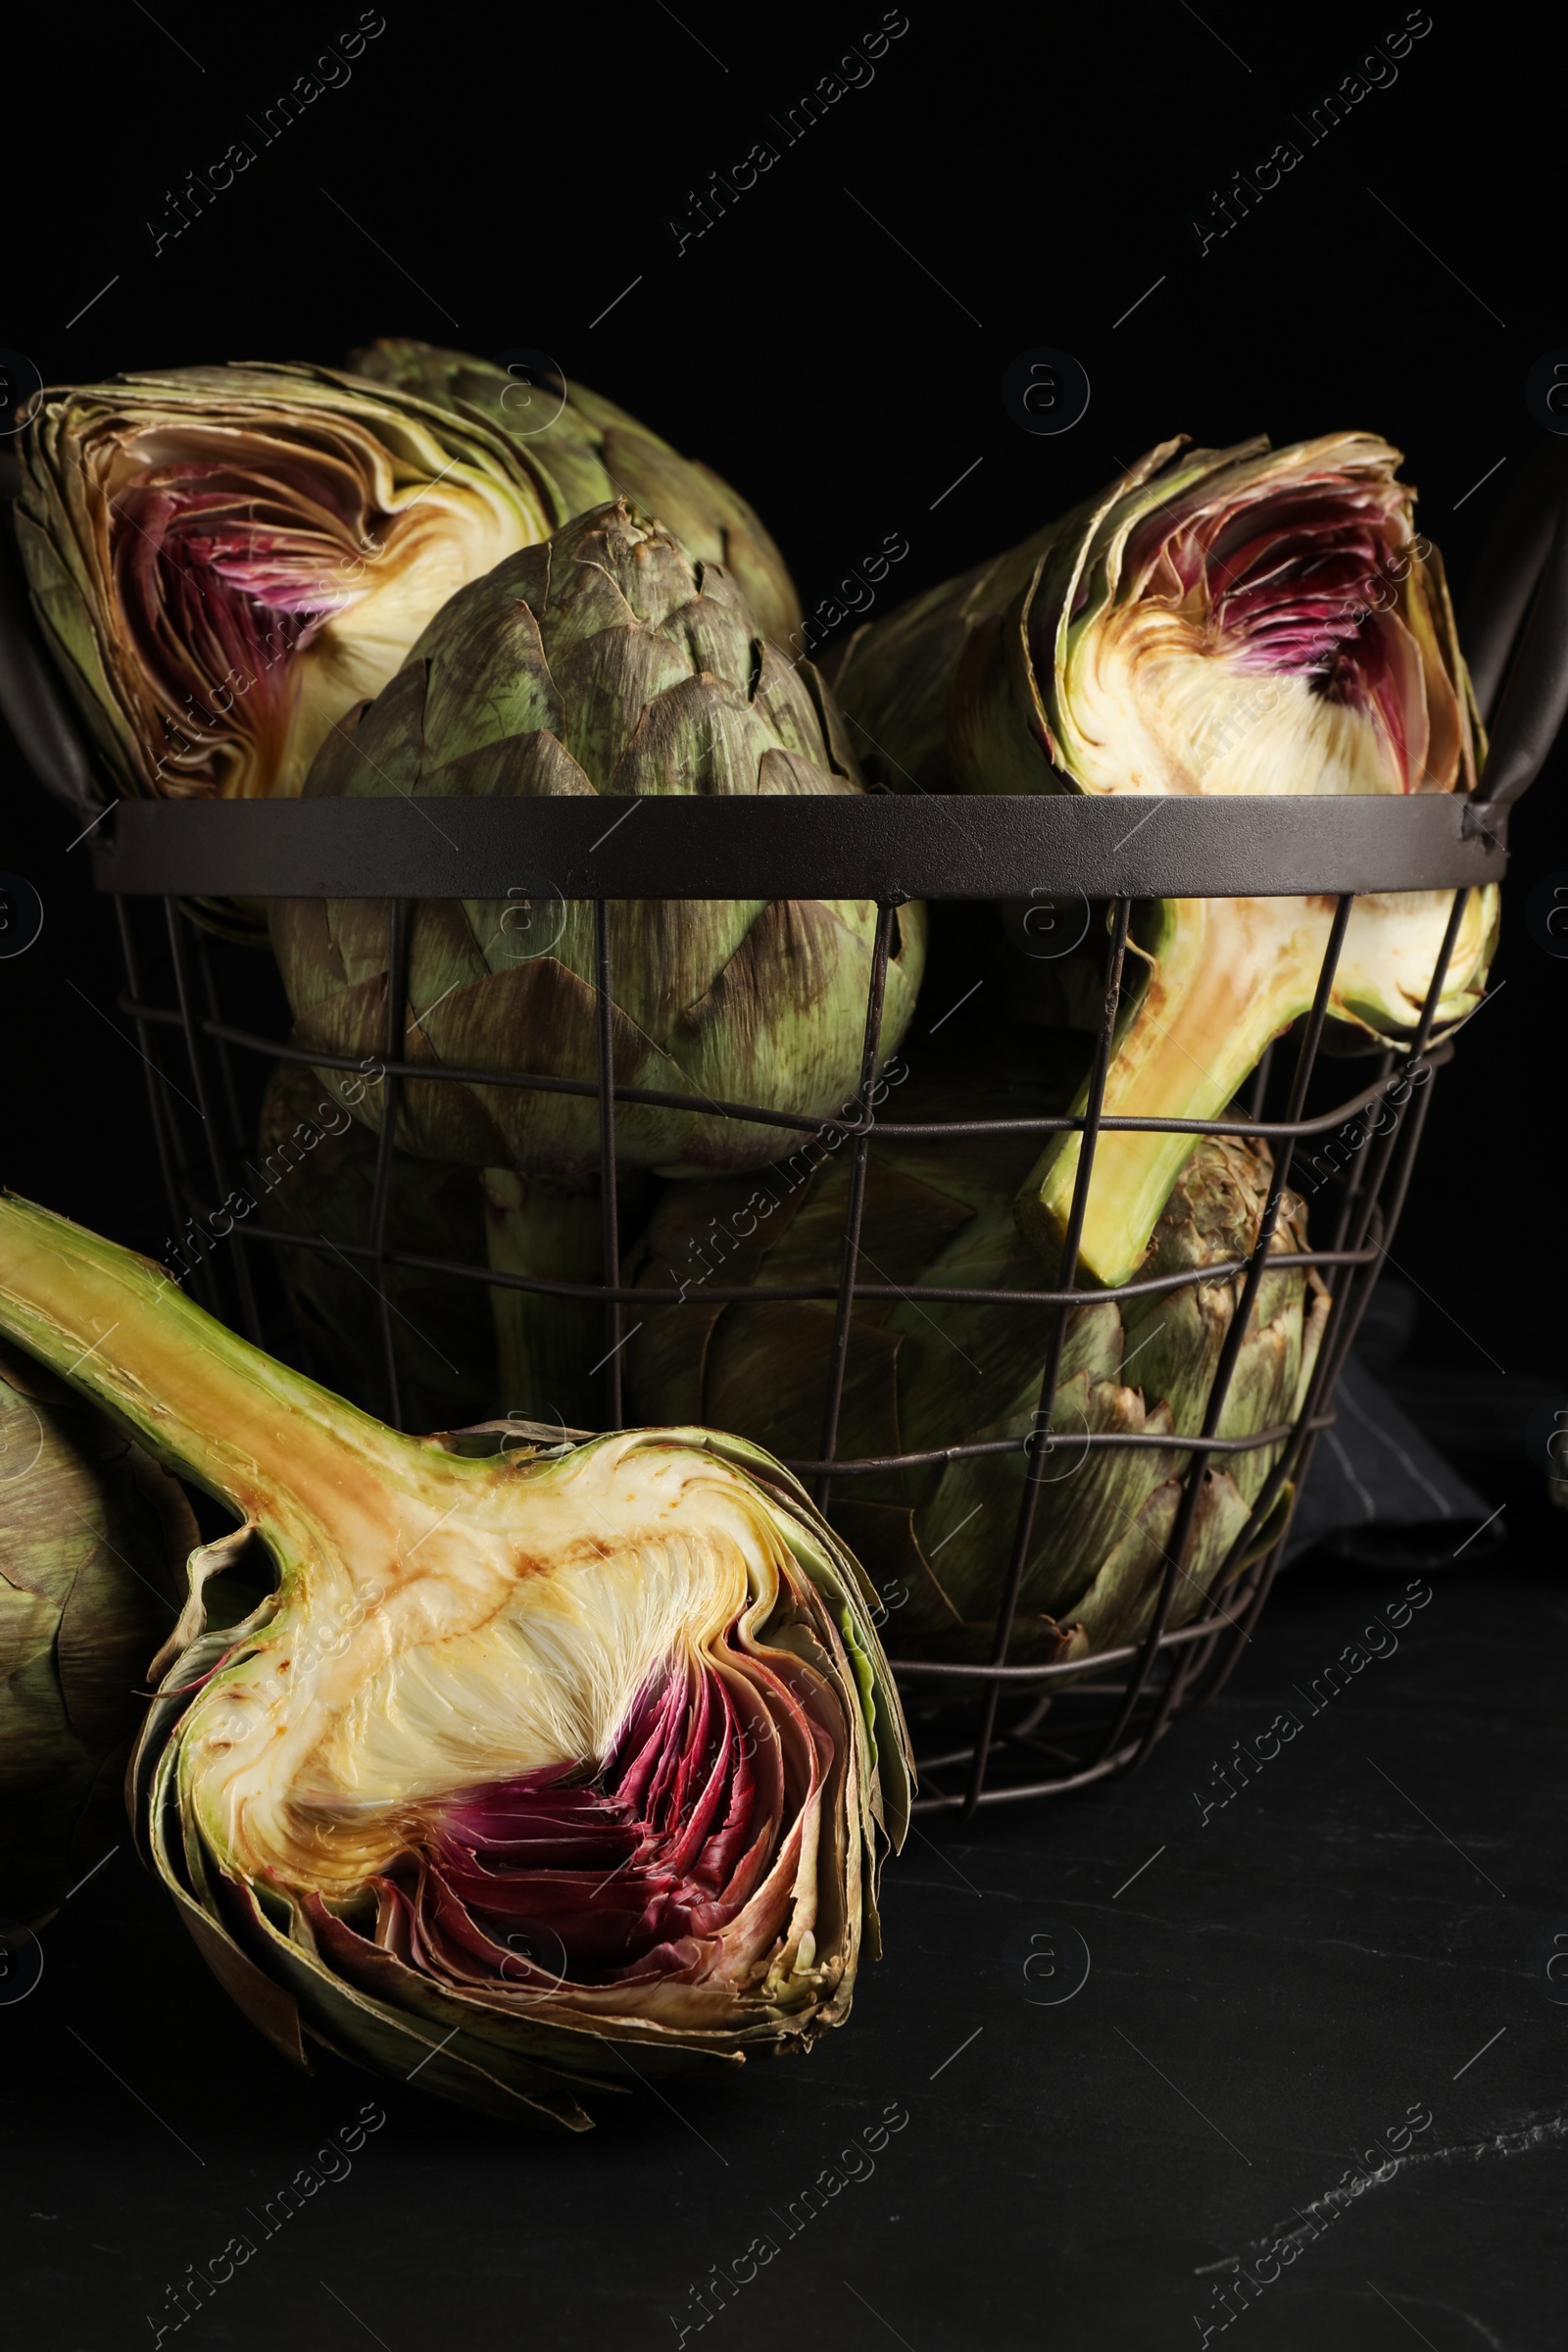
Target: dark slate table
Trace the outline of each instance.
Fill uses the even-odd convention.
[[[1541,1508],[1496,1562],[1432,1575],[1429,1600],[1397,1631],[1406,1580],[1298,1569],[1285,1579],[1228,1693],[1175,1733],[1141,1778],[1047,1807],[995,1810],[970,1827],[929,1816],[885,1881],[888,1959],[864,1974],[853,2023],[808,2057],[638,2097],[582,2139],[514,2133],[329,2059],[301,2079],[234,2013],[125,1849],[44,1931],[45,1972],[28,1998],[0,2008],[8,2341],[52,2352],[156,2345],[515,2352],[602,2345],[905,2345],[911,2352],[1237,2346],[1251,2352],[1538,2352],[1561,2342],[1568,2165],[1568,1986],[1564,1866],[1563,1516]],[[240,2237],[255,2249],[181,2328],[172,2289]]]

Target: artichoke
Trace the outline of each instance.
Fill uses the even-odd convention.
[[[762,641],[736,585],[718,565],[694,564],[667,533],[615,503],[580,518],[452,598],[374,704],[327,744],[307,781],[308,795],[591,795],[625,801],[624,822],[638,793],[849,795],[861,789],[831,701],[808,665],[790,666]],[[814,1118],[834,1117],[858,1087],[877,909],[870,902],[637,902],[610,907],[615,1084],[684,1097],[678,1109],[625,1102],[617,1106],[616,1153],[623,1165],[685,1175],[760,1165],[788,1140],[786,1130],[724,1118],[705,1107],[713,1098]],[[421,903],[411,919],[405,1059],[527,1072],[592,1086],[599,1065],[593,913],[590,904],[538,905],[520,929],[517,904]],[[398,1141],[413,1153],[581,1184],[599,1173],[599,1112],[594,1097],[415,1077],[400,1092]],[[382,903],[277,901],[271,936],[303,1047],[360,1059],[384,1049],[390,923]],[[911,1011],[923,965],[924,914],[919,906],[901,906],[886,985],[881,1050],[896,1047]],[[379,1117],[378,1095],[351,1106],[367,1122]],[[320,1069],[319,1082],[347,1102],[341,1077]],[[598,1271],[596,1240],[584,1278]]]
[[[848,2013],[861,1944],[874,1955],[880,1833],[901,1841],[908,1805],[906,1733],[868,1613],[874,1597],[863,1574],[786,1473],[744,1442],[697,1429],[622,1432],[578,1446],[513,1446],[477,1432],[463,1448],[395,1433],[240,1340],[186,1299],[158,1267],[26,1202],[0,1198],[0,1324],[236,1511],[241,1529],[191,1558],[191,1593],[132,1765],[147,1851],[214,1970],[276,2044],[303,2061],[302,2034],[482,2110],[582,2130],[587,2099],[683,2057],[745,2058],[802,2047]],[[276,1565],[277,1586],[244,1621],[216,1636],[203,1630],[202,1583],[258,1540]]]
[[[1341,434],[1272,452],[1261,439],[1219,453],[1162,443],[1104,492],[1009,554],[859,632],[837,678],[846,710],[881,746],[889,782],[956,780],[967,791],[1132,794],[1354,794],[1473,790],[1481,739],[1438,553],[1413,533],[1411,489],[1394,478],[1400,454],[1370,434]],[[1134,935],[1149,969],[1141,1000],[1125,1021],[1104,1098],[1109,1116],[1217,1118],[1269,1043],[1311,1004],[1334,909],[1329,901],[1281,898],[1164,902]],[[1347,932],[1329,1010],[1361,1034],[1397,1047],[1418,1023],[1452,906],[1452,893],[1412,893],[1358,899]],[[1192,1144],[1187,1136],[1113,1132],[1101,1136],[1082,1242],[1082,1263],[1109,1286],[1135,1269]],[[1496,930],[1497,893],[1491,885],[1467,904],[1437,1016],[1450,1023],[1479,1003]],[[1071,1134],[1054,1140],[1019,1193],[1019,1221],[1043,1248],[1058,1242],[1066,1225],[1081,1145]]]
[[[1002,1295],[1053,1288],[1055,1267],[1020,1240],[1010,1200],[1038,1147],[1026,1134],[973,1139],[874,1138],[868,1156],[858,1279],[895,1288],[900,1296],[855,1302],[837,1446],[851,1460],[1012,1440],[1010,1450],[834,1481],[828,1515],[885,1584],[901,1590],[900,1652],[989,1660],[1057,1309],[1004,1303]],[[1273,1175],[1267,1148],[1220,1137],[1200,1142],[1157,1223],[1139,1277],[1194,1279],[1118,1301],[1089,1296],[1071,1310],[1051,1420],[1057,1442],[1047,1464],[1009,1653],[1015,1661],[1066,1661],[1134,1638],[1147,1628],[1158,1594],[1189,1456],[1165,1447],[1085,1447],[1085,1433],[1197,1434],[1245,1277],[1216,1278],[1254,1247]],[[669,1187],[651,1219],[626,1377],[636,1416],[721,1417],[756,1443],[797,1460],[818,1454],[835,1309],[832,1299],[722,1302],[704,1298],[705,1285],[837,1285],[849,1172],[845,1160],[797,1157],[758,1178]],[[1318,1351],[1329,1301],[1315,1271],[1288,1265],[1264,1274],[1215,1435],[1233,1440],[1282,1426],[1299,1409]],[[1200,1483],[1194,1531],[1168,1623],[1189,1621],[1215,1582],[1274,1540],[1290,1498],[1238,1547],[1280,1447],[1215,1454]],[[900,1096],[898,1118],[1027,1119],[1060,1111],[1071,1083],[1053,1096],[1024,1072],[1041,1052],[1036,1038],[1004,1055],[992,1038],[934,1064]],[[1287,1193],[1272,1247],[1276,1253],[1305,1249],[1305,1210]],[[925,1289],[979,1291],[968,1303],[923,1299]]]
[[[592,395],[567,400],[548,433],[521,439],[461,360],[393,344],[360,355],[359,372],[265,364],[173,369],[42,393],[21,450],[24,476],[15,514],[35,612],[118,787],[130,795],[246,797],[298,794],[314,755],[352,709],[392,677],[414,640],[454,591],[614,492],[608,464],[626,464],[632,483],[665,499],[705,554],[732,546],[746,575],[766,593],[766,615],[792,626],[794,595],[772,543],[734,494]]]
[[[561,402],[544,386],[523,386],[510,370],[491,362],[412,340],[387,338],[352,354],[347,365],[356,372],[456,413],[479,416],[519,446],[526,461],[551,492],[552,521],[558,525],[619,495],[662,522],[698,562],[721,564],[737,581],[764,635],[782,646],[801,623],[800,602],[782,557],[754,510],[702,463],[681,459],[667,444],[610,402],[576,384]]]
[[[199,1540],[194,1520],[180,1488],[99,1413],[35,1363],[0,1348],[0,1913],[39,1926],[124,1833],[122,1786],[129,1746],[146,1707],[139,1687],[178,1614],[182,1561]]]

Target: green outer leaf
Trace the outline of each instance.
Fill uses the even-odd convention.
[[[800,603],[781,555],[753,509],[707,467],[682,459],[663,441],[612,403],[576,385],[551,422],[539,430],[533,420],[554,406],[553,396],[540,392],[536,407],[509,374],[491,362],[407,339],[383,339],[350,356],[351,369],[464,415],[476,415],[513,441],[550,502],[553,526],[621,494],[667,525],[700,562],[724,564],[738,579],[766,635],[782,645],[800,625]]]
[[[103,1418],[35,1363],[0,1348],[0,1427],[8,1441],[0,1457],[0,1913],[38,1924],[51,1914],[70,1886],[124,1835],[118,1788],[128,1744],[145,1708],[141,1690],[150,1659],[176,1615],[177,1565],[196,1540],[196,1527],[181,1492]]]
[[[603,1397],[592,1371],[605,1347],[603,1307],[592,1298],[560,1297],[496,1287],[489,1296],[495,1330],[500,1403],[507,1412],[553,1422],[562,1429],[591,1426],[600,1416]],[[549,1280],[594,1283],[603,1271],[603,1204],[599,1186],[567,1187],[547,1178],[524,1178],[511,1169],[488,1168],[481,1174],[491,1269]],[[621,1231],[626,1231],[626,1199],[621,1200]]]
[[[323,1098],[311,1070],[282,1063],[273,1071],[262,1108],[258,1159],[265,1187],[260,1212],[270,1225],[342,1243],[361,1241],[369,1229],[378,1151],[373,1137]],[[403,1422],[416,1430],[465,1426],[494,1408],[497,1393],[495,1323],[485,1286],[390,1266],[380,1280],[392,1308]],[[278,1247],[274,1251],[294,1317],[313,1347],[312,1358],[340,1392],[367,1407],[386,1402],[379,1298],[352,1262],[327,1250]],[[487,1262],[485,1206],[479,1180],[466,1170],[423,1161],[395,1152],[385,1227],[388,1250],[483,1265]]]

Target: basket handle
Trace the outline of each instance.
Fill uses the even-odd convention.
[[[1471,674],[1483,719],[1491,724],[1491,744],[1477,808],[1500,808],[1519,799],[1543,766],[1568,711],[1568,446],[1555,440],[1538,454],[1519,478],[1490,534],[1466,606],[1462,638],[1469,649]]]

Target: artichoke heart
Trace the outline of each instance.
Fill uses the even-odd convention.
[[[132,1767],[147,1851],[214,1970],[280,2047],[302,2058],[302,2033],[466,2104],[578,2130],[592,2121],[584,2101],[680,2056],[739,2057],[800,2047],[848,2014],[860,1950],[877,1951],[875,1888],[881,1843],[902,1841],[909,1792],[906,1734],[869,1616],[875,1595],[853,1558],[780,1466],[744,1442],[694,1427],[612,1434],[575,1446],[526,1442],[501,1424],[445,1442],[402,1437],[242,1342],[193,1305],[149,1262],[11,1197],[0,1201],[0,1325],[235,1509],[239,1532],[191,1555],[189,1594]],[[237,1627],[205,1629],[202,1584],[258,1538],[277,1568],[277,1588]]]

